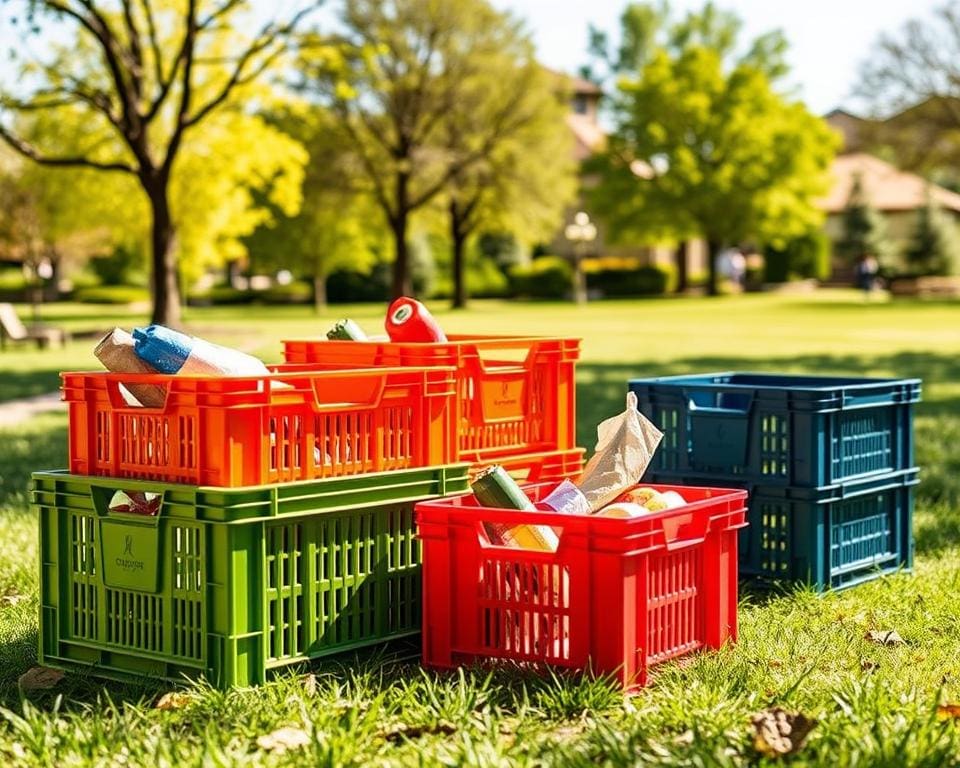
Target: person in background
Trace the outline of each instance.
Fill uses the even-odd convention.
[[[874,291],[878,286],[879,262],[873,254],[869,253],[864,253],[858,258],[855,269],[855,278],[857,287],[863,291],[866,298],[869,299]]]

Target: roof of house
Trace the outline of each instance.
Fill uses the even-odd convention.
[[[860,177],[863,190],[871,205],[882,212],[910,211],[922,207],[926,202],[928,191],[934,202],[942,207],[960,213],[960,195],[929,182],[919,175],[903,171],[877,157],[864,153],[851,153],[837,156],[832,167],[833,185],[828,195],[819,202],[821,209],[828,213],[839,213],[846,207],[856,178]]]

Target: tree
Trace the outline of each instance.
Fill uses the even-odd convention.
[[[935,8],[926,20],[911,19],[896,33],[885,33],[879,37],[869,58],[863,62],[858,90],[876,119],[863,121],[861,129],[865,142],[873,146],[891,148],[899,165],[917,170],[944,172],[953,183],[957,182],[956,168],[960,160],[960,142],[957,137],[960,126],[960,0],[951,0]]]
[[[392,234],[395,255],[392,291],[395,296],[411,292],[409,236],[411,217],[438,197],[450,183],[491,152],[492,137],[512,130],[514,110],[511,98],[503,101],[504,112],[487,114],[493,131],[478,144],[451,155],[442,123],[477,79],[483,78],[485,63],[477,50],[492,50],[489,41],[504,27],[504,17],[482,0],[345,0],[342,16],[343,33],[335,38],[319,38],[303,51],[304,88],[320,97],[337,115]],[[483,82],[494,88],[499,86],[488,79]]]
[[[466,307],[467,300],[465,260],[468,238],[485,229],[510,232],[526,243],[550,237],[562,221],[564,208],[573,201],[576,191],[576,164],[573,158],[572,139],[566,123],[566,86],[537,65],[528,39],[506,26],[491,50],[474,50],[486,64],[481,75],[465,85],[465,92],[444,120],[449,155],[454,163],[475,147],[484,147],[483,155],[451,177],[446,197],[453,272],[453,307]]]
[[[614,113],[615,126],[607,151],[593,164],[602,181],[590,196],[594,207],[610,228],[613,237],[704,237],[709,247],[709,292],[717,293],[716,255],[724,244],[736,244],[750,238],[777,244],[819,225],[821,216],[813,201],[829,187],[828,171],[837,139],[823,121],[809,113],[803,104],[788,100],[774,90],[773,81],[782,71],[782,38],[776,35],[761,36],[740,59],[732,59],[733,44],[725,22],[707,23],[695,15],[673,28],[667,40],[646,56],[640,71],[620,77]]]
[[[912,242],[904,254],[909,267],[923,275],[949,275],[955,272],[960,256],[960,244],[957,239],[956,225],[934,202],[928,192],[926,204],[918,210],[918,216]]]
[[[365,271],[375,261],[374,246],[384,235],[382,228],[370,224],[376,217],[376,210],[365,188],[359,182],[363,175],[354,166],[347,139],[333,117],[322,107],[315,105],[294,110],[286,110],[270,116],[270,121],[303,144],[310,157],[302,189],[303,200],[299,213],[290,217],[275,209],[273,220],[260,226],[246,242],[251,255],[259,266],[269,265],[278,269],[287,268],[309,277],[313,280],[315,310],[319,315],[326,307],[326,280],[334,270],[348,267],[356,271]]]
[[[311,2],[282,20],[273,19],[261,25],[253,35],[241,36],[230,29],[242,27],[250,5],[242,0],[119,0],[118,4],[88,0],[2,0],[20,11],[24,35],[50,36],[52,28],[68,27],[74,36],[66,46],[48,45],[47,59],[29,59],[29,46],[19,46],[10,51],[21,66],[23,89],[0,94],[0,116],[56,112],[65,108],[81,111],[89,119],[91,140],[81,151],[68,153],[30,143],[7,122],[0,121],[0,137],[19,153],[39,163],[54,167],[80,167],[135,176],[150,207],[153,308],[153,322],[177,325],[181,313],[174,223],[170,203],[170,180],[186,136],[213,115],[241,101],[242,92],[278,62],[288,48],[293,32],[318,2]]]
[[[854,179],[849,198],[843,213],[843,236],[838,245],[838,251],[851,262],[865,255],[872,255],[882,263],[889,261],[892,254],[886,223],[882,216],[870,203],[863,187],[862,180],[858,174]]]

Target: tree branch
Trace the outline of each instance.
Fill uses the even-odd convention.
[[[54,157],[43,155],[34,147],[10,133],[6,128],[0,125],[0,138],[19,154],[41,165],[67,167],[85,167],[99,170],[123,172],[136,175],[137,171],[134,167],[126,163],[120,162],[107,163],[94,160],[84,156],[66,156]]]
[[[162,52],[160,48],[160,42],[157,32],[156,25],[151,6],[151,0],[140,0],[141,8],[147,23],[148,38],[154,61],[154,74],[159,88],[164,83],[163,73],[163,63]]]
[[[192,71],[197,30],[196,5],[197,0],[188,0],[185,35],[181,55],[184,61],[180,100],[174,130],[167,147],[162,167],[165,174],[169,173],[181,142],[191,104],[192,92]],[[177,65],[175,62],[173,74],[175,74]]]
[[[134,17],[131,0],[122,0],[124,22],[129,39],[130,65],[127,70],[131,73],[131,86],[138,106],[143,94],[143,54],[140,40],[141,34]]]

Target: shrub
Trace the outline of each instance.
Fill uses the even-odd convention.
[[[135,284],[138,280],[146,278],[146,258],[141,249],[135,246],[120,244],[109,255],[90,258],[88,266],[89,270],[96,276],[100,283],[110,286]]]
[[[150,294],[147,289],[139,286],[117,285],[104,285],[77,289],[74,293],[72,298],[76,301],[95,304],[129,304],[150,301]]]
[[[603,269],[586,275],[588,288],[601,291],[605,297],[618,297],[653,295],[662,295],[672,290],[675,285],[675,268],[667,265],[648,265],[632,269]]]
[[[528,265],[517,265],[510,269],[509,276],[510,290],[513,295],[547,299],[562,299],[572,292],[572,267],[565,259],[553,256],[545,256],[534,260]]]
[[[371,273],[367,274],[353,270],[338,270],[331,273],[327,281],[327,298],[329,303],[345,303],[386,302],[389,297],[390,264],[378,264],[373,269]]]
[[[780,283],[795,279],[815,278],[822,281],[828,279],[831,271],[830,258],[830,243],[826,235],[820,231],[813,231],[788,241],[781,249],[769,245],[765,250],[765,263],[764,280],[769,283]]]
[[[285,285],[276,284],[264,291],[255,293],[256,300],[269,304],[297,304],[308,303],[313,300],[313,284],[302,281],[296,281]]]

